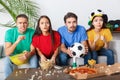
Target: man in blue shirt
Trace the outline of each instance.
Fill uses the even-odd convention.
[[[88,40],[85,28],[83,26],[77,25],[77,15],[73,13],[69,12],[70,13],[67,13],[64,17],[65,26],[60,27],[58,30],[59,34],[60,32],[61,38],[61,51],[59,55],[60,64],[61,66],[65,66],[68,65],[68,58],[73,57],[72,51],[68,48],[70,47],[76,42],[83,44],[85,46],[85,50],[86,54],[84,57],[84,64],[87,64],[89,58],[90,60],[91,56],[89,52],[88,54],[88,49],[87,38]]]

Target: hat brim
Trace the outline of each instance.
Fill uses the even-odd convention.
[[[102,17],[104,15],[102,14],[95,14],[97,15],[93,15],[90,19],[90,21],[88,21],[88,22],[89,27],[92,23],[93,18],[96,17]]]

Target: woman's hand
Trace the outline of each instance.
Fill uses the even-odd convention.
[[[94,42],[96,42],[100,37],[99,33],[98,35],[97,33],[96,36],[94,38]]]
[[[47,59],[43,54],[40,59],[41,62],[43,62],[47,60]]]
[[[101,41],[102,39],[105,44],[106,40],[105,37],[101,35]]]
[[[56,62],[55,58],[56,60],[56,58],[52,56],[52,59],[51,57],[50,61],[55,64]]]

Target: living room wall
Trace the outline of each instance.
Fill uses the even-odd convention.
[[[120,0],[34,0],[39,4],[41,16],[43,14],[47,15],[51,18],[52,24],[54,29],[58,29],[58,27],[61,27],[59,26],[64,25],[63,19],[64,15],[68,12],[73,12],[77,14],[79,18],[78,23],[86,27],[87,28],[89,28],[88,24],[87,24],[89,19],[90,18],[88,18],[92,10],[97,9],[102,9],[107,15],[108,13],[109,20],[111,20],[120,19],[120,10],[118,10],[119,6]]]
[[[108,15],[109,19],[109,20],[113,20],[120,19],[120,10],[118,10],[119,6],[120,0],[32,0],[35,1],[37,3],[40,8],[40,15],[48,15],[50,18],[52,23],[53,29],[57,30],[60,26],[64,25],[63,19],[64,15],[68,12],[73,12],[77,14],[78,16],[78,24],[80,24],[84,26],[85,26],[86,29],[89,28],[88,24],[87,24],[89,19],[90,18],[88,18],[92,10],[97,9],[101,9]],[[4,13],[0,13],[0,23],[4,23],[9,22],[7,21],[11,20],[11,18],[9,14]],[[3,30],[0,29],[0,32],[6,31],[2,29]]]

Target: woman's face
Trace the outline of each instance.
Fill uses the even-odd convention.
[[[100,30],[102,28],[103,24],[103,18],[101,17],[95,17],[93,20],[92,24],[96,30],[97,29]]]
[[[50,27],[50,24],[48,19],[46,18],[41,18],[41,20],[39,22],[39,26],[42,32],[48,32]]]

